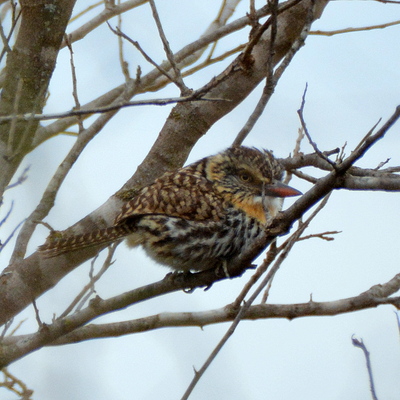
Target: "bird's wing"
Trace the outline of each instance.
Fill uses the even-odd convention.
[[[120,213],[115,220],[115,224],[119,224],[128,218],[142,215],[159,214],[178,217],[189,220],[213,220],[218,221],[222,219],[227,205],[220,194],[216,191],[213,183],[208,180],[197,172],[193,173],[185,168],[177,172],[167,173],[154,182],[153,184],[142,189],[137,196],[125,204]]]

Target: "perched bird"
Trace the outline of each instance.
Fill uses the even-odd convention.
[[[46,257],[52,257],[75,250],[104,243],[111,243],[125,236],[129,247],[141,245],[150,257],[159,263],[180,271],[197,271],[209,269],[224,265],[252,246],[257,239],[262,236],[269,221],[275,217],[281,208],[283,197],[300,195],[300,192],[282,183],[283,168],[269,151],[237,146],[205,158],[178,170],[165,173],[152,184],[141,189],[136,196],[125,204],[111,227],[87,233],[58,238],[50,238],[38,249]]]

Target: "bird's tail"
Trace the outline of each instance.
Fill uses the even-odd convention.
[[[71,236],[61,236],[61,233],[55,232],[51,234],[43,245],[39,246],[38,251],[46,258],[51,258],[69,252],[106,243],[111,243],[132,233],[131,228],[126,224],[121,224],[106,228],[97,230],[87,233],[79,234]]]

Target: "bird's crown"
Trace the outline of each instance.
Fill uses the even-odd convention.
[[[224,151],[216,155],[209,158],[206,169],[207,178],[212,181],[217,183],[226,189],[242,187],[251,188],[257,187],[261,188],[263,184],[267,184],[275,180],[281,180],[283,175],[283,169],[279,163],[269,151],[265,150],[261,151],[257,149],[240,146],[241,147],[231,147]]]

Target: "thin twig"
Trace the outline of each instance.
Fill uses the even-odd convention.
[[[303,93],[300,109],[297,112],[299,116],[301,123],[302,128],[310,144],[313,148],[316,153],[323,159],[329,163],[333,168],[336,168],[336,163],[331,160],[320,151],[317,145],[312,139],[307,127],[306,124],[304,117],[304,112],[305,100],[308,87],[307,83]]]
[[[241,44],[234,48],[225,52],[222,54],[213,58],[211,58],[211,54],[202,62],[187,70],[183,71],[182,76],[185,77],[189,76],[197,72],[206,67],[226,59],[226,58],[230,56],[238,53],[244,49],[245,48],[245,44]]]
[[[260,278],[267,270],[274,261],[281,251],[283,249],[277,249],[276,245],[276,241],[271,243],[271,244],[266,258],[261,265],[257,268],[256,272],[255,272],[244,286],[240,293],[232,304],[232,309],[239,309],[245,298],[251,289]]]
[[[6,222],[11,214],[12,211],[14,206],[14,200],[12,200],[11,203],[10,207],[8,211],[4,217],[0,221],[0,227]]]
[[[400,316],[399,311],[395,311],[396,318],[398,330],[399,336],[400,339]]]
[[[319,30],[310,32],[310,35],[335,36],[334,35],[340,34],[357,32],[373,30],[379,29],[383,29],[388,27],[393,26],[400,24],[400,20],[395,21],[382,24],[368,26],[366,27],[353,28],[351,27],[337,30],[329,31],[323,31]],[[397,1],[393,1],[393,2],[385,0],[384,2],[399,4],[400,4],[400,2]],[[382,1],[380,0],[375,0],[378,1]]]
[[[342,146],[339,153],[337,154],[336,158],[336,162],[342,162],[345,157],[346,157],[345,150],[347,146],[347,140]]]
[[[26,220],[27,219],[24,219],[17,224],[4,242],[5,243],[0,243],[0,252],[3,250],[13,237],[20,227]],[[2,220],[1,222],[3,222]]]
[[[95,284],[104,274],[113,263],[112,258],[115,252],[116,248],[120,241],[119,241],[112,244],[109,248],[108,254],[102,265],[101,269],[96,273],[98,274],[93,274],[94,270],[94,266],[97,256],[92,260],[89,275],[90,280],[88,284],[84,286],[80,292],[71,303],[58,318],[62,318],[66,316],[71,313],[73,309],[77,306],[76,310],[80,310],[86,302],[89,297],[95,292]]]
[[[54,204],[55,198],[65,178],[76,161],[82,153],[86,146],[93,138],[115,114],[119,110],[118,106],[114,111],[100,115],[93,123],[90,127],[81,132],[76,141],[65,158],[58,168],[43,194],[39,204],[26,220],[24,225],[18,237],[11,260],[11,263],[23,258],[26,252],[28,242],[33,233],[38,221],[40,221],[47,216]],[[134,81],[131,86],[127,85],[126,90],[116,101],[118,105],[122,100],[137,88]]]
[[[203,36],[183,48],[175,54],[175,59],[179,64],[181,68],[183,64],[187,66],[198,60],[209,44],[218,40],[249,25],[250,21],[248,16],[242,17],[226,25],[227,18],[232,15],[233,10],[229,9],[222,13],[223,17],[218,19],[212,23]],[[75,120],[71,118],[66,118],[54,122],[45,127],[39,129],[34,144],[37,145],[58,133],[65,130],[74,123]],[[162,77],[157,69],[150,72],[143,77],[143,86],[140,87],[140,93],[150,90],[157,90],[163,87],[168,83]],[[124,85],[120,85],[107,93],[87,104],[83,108],[98,108],[110,103],[116,99],[124,89]],[[93,24],[101,23],[122,11],[120,10],[131,5],[132,0],[128,0],[121,4],[121,8],[114,6],[111,11],[107,9],[93,21],[92,19]],[[71,33],[72,41],[82,38],[88,31],[78,33],[79,29]],[[268,14],[267,6],[265,6],[257,11],[257,17],[260,18]],[[290,4],[293,5],[297,4],[299,0],[293,0],[284,8],[288,9]],[[166,71],[170,68],[168,61],[164,63]],[[89,32],[92,28],[89,22],[88,26]],[[2,121],[0,116],[0,122]]]
[[[293,155],[294,157],[299,155],[300,153],[301,147],[301,143],[304,138],[304,130],[301,128],[299,128],[298,131],[298,135],[296,140],[294,149],[293,150]]]
[[[0,335],[0,343],[2,342],[7,332],[11,326],[14,320],[12,317],[11,319],[6,322],[3,327],[2,331]]]
[[[304,136],[304,132],[302,128],[299,128],[298,131],[297,140],[296,138],[295,146],[293,150],[293,157],[297,157],[300,155],[301,143],[305,135]],[[293,170],[287,170],[286,173],[285,180],[284,178],[284,183],[287,184],[291,181],[293,174]]]
[[[276,275],[272,276],[265,289],[262,297],[260,303],[262,304],[266,304],[267,301],[269,296],[273,281],[273,280],[275,276]]]
[[[9,372],[7,368],[2,368],[2,372],[4,375],[4,382],[0,382],[0,387],[5,387],[14,394],[18,395],[21,400],[32,400],[33,390],[29,389],[25,383],[14,375]]]
[[[337,166],[336,171],[342,173],[347,171],[358,159],[362,158],[365,153],[379,140],[383,138],[390,128],[399,120],[400,116],[400,105],[398,105],[395,110],[395,111],[379,130],[374,134],[373,133],[377,125],[380,121],[375,125],[372,128],[351,153],[348,157],[339,164]]]
[[[70,18],[69,23],[75,22],[77,20],[81,17],[88,13],[95,8],[100,6],[105,5],[107,9],[108,3],[107,5],[108,1],[106,0],[102,0],[90,5],[85,9],[79,12],[75,15]]]
[[[233,143],[233,145],[240,145],[251,130],[261,115],[274,91],[275,88],[279,80],[299,49],[303,46],[313,19],[313,7],[311,7],[303,29],[300,35],[294,42],[283,60],[277,68],[271,77],[273,50],[270,51],[269,60],[270,63],[268,69],[267,76],[267,82],[262,95],[255,109],[244,126],[238,134]],[[273,19],[275,11],[277,15],[284,10],[279,8],[271,12],[271,18],[266,22],[269,22],[268,27],[270,24],[274,25]],[[271,25],[271,45],[274,38],[272,31],[274,29]],[[242,57],[245,58],[245,53],[252,47],[248,45]],[[269,4],[269,8],[274,8],[273,4]],[[262,26],[265,27],[267,23]],[[269,80],[268,76],[271,76]]]
[[[371,395],[373,400],[378,400],[378,398],[376,394],[372,370],[370,359],[370,354],[362,340],[363,339],[359,340],[353,336],[352,337],[352,344],[356,347],[360,348],[363,352],[365,357],[367,370],[368,372],[369,380]]]
[[[124,42],[122,37],[118,35],[118,40],[119,56],[119,60],[122,72],[125,78],[125,82],[128,83],[131,79],[129,71],[129,66],[124,56]],[[122,32],[122,18],[121,14],[118,14],[118,30]],[[118,6],[120,6],[122,0],[118,0]]]
[[[30,168],[30,165],[26,166],[23,171],[18,178],[17,181],[7,186],[6,186],[5,190],[8,190],[20,185],[28,178],[28,172]]]
[[[112,28],[110,24],[107,21],[107,24],[112,32],[117,35],[122,37],[125,39],[135,47],[149,63],[155,67],[155,68],[169,80],[172,82],[175,82],[174,78],[162,67],[157,63],[145,52],[137,41],[135,41],[125,34],[118,29],[120,28]]]
[[[268,3],[271,13],[271,17],[268,21],[268,26],[271,26],[269,45],[269,51],[267,63],[267,72],[266,83],[261,97],[252,113],[245,124],[236,137],[233,143],[234,146],[238,146],[243,142],[261,116],[274,91],[277,82],[274,78],[273,67],[273,60],[275,53],[274,48],[277,30],[278,0],[270,0]]]
[[[187,96],[191,91],[185,84],[182,78],[181,72],[177,65],[173,52],[171,50],[170,46],[163,29],[161,22],[154,0],[149,0],[150,5],[152,10],[153,17],[155,21],[159,34],[163,44],[164,50],[174,72],[175,78],[173,81],[179,88],[182,96]]]
[[[315,184],[318,180],[319,179],[312,176],[301,171],[295,170],[290,170],[291,174],[296,176],[297,177],[313,184]]]
[[[15,120],[21,120],[25,121],[30,119],[35,120],[48,120],[86,115],[107,113],[111,111],[117,111],[122,108],[134,106],[164,106],[166,105],[184,102],[189,102],[194,100],[199,101],[229,101],[221,98],[199,98],[197,92],[187,97],[183,97],[159,99],[154,99],[134,101],[121,101],[118,99],[108,106],[89,109],[73,110],[66,112],[50,114],[40,114],[30,113],[0,117],[0,123]]]
[[[18,116],[17,118],[18,112],[19,104],[22,94],[23,83],[23,79],[21,77],[17,83],[15,90],[15,94],[13,106],[13,112],[10,118],[11,122],[8,137],[7,148],[7,157],[11,157],[14,151],[14,147],[16,147],[16,143],[14,143],[14,137],[16,132],[17,126]]]
[[[4,31],[3,26],[1,23],[1,19],[0,21],[0,35],[3,45],[3,47],[2,54],[7,52],[11,52],[12,49],[11,48],[9,45],[8,40],[6,36]],[[2,55],[0,55],[0,60],[1,62]]]
[[[36,320],[38,324],[39,328],[43,327],[43,324],[41,320],[39,310],[37,306],[36,301],[34,298],[32,301],[32,304],[34,308]]]
[[[380,162],[376,168],[374,168],[374,170],[378,170],[382,169],[382,167],[386,165],[391,159],[392,158],[388,158],[384,161]]]
[[[312,234],[305,236],[299,238],[299,241],[306,240],[313,238],[319,238],[328,241],[333,241],[334,239],[335,238],[327,235],[333,235],[342,233],[342,231],[327,231],[325,232],[314,234]]]
[[[11,28],[7,37],[3,37],[4,33],[2,28],[1,26],[2,33],[3,34],[1,34],[4,47],[3,48],[0,54],[0,63],[7,52],[11,51],[9,44],[8,44],[17,25],[19,19],[21,15],[21,10],[18,11],[18,14],[16,11],[17,3],[13,2],[9,2],[11,3],[12,11],[12,23]]]
[[[72,45],[71,43],[68,35],[65,35],[65,40],[70,53],[70,62],[71,72],[72,78],[73,92],[72,92],[75,103],[75,109],[80,111],[81,107],[81,106],[79,101],[77,83],[76,71],[74,61]],[[84,131],[83,121],[81,117],[82,116],[77,116],[79,131],[80,132]]]

